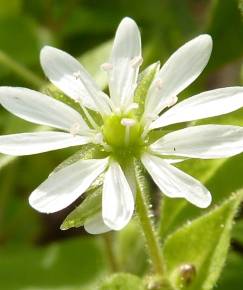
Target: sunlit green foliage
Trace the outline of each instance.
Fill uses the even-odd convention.
[[[242,85],[241,62],[243,55],[243,42],[242,1],[232,0],[182,1],[158,0],[144,1],[136,0],[110,1],[86,0],[82,1],[26,0],[0,0],[0,85],[6,85],[30,87],[50,94],[66,103],[67,99],[48,83],[41,70],[39,62],[39,51],[44,44],[53,45],[69,52],[77,57],[98,82],[102,89],[107,90],[106,74],[100,69],[100,65],[108,60],[114,32],[120,20],[125,16],[132,16],[141,28],[144,51],[144,68],[151,63],[164,62],[170,54],[186,41],[201,33],[211,33],[214,43],[214,50],[208,66],[199,79],[183,92],[180,98],[184,98],[208,89],[232,85]],[[86,159],[100,151],[93,148],[83,147],[77,154],[74,148],[27,157],[18,158],[0,155],[0,289],[9,290],[129,290],[141,290],[145,287],[155,287],[149,289],[159,289],[156,278],[150,276],[150,262],[145,253],[146,246],[136,218],[125,229],[113,235],[114,253],[117,257],[119,274],[112,275],[110,270],[109,255],[101,236],[97,237],[87,236],[81,228],[64,231],[58,230],[64,219],[63,229],[80,226],[90,214],[99,210],[101,201],[100,186],[102,179],[97,180],[88,193],[88,199],[79,206],[80,202],[61,212],[53,215],[42,215],[31,209],[28,203],[28,195],[38,185],[55,169],[58,170],[81,158]],[[243,216],[239,206],[241,195],[231,195],[243,188],[243,158],[241,154],[230,159],[214,160],[187,160],[178,166],[204,183],[212,193],[213,201],[211,208],[205,210],[199,209],[182,200],[162,197],[152,185],[151,198],[155,219],[167,265],[167,274],[175,289],[199,289],[241,290],[243,283],[242,269],[243,265]],[[0,108],[0,134],[38,130],[42,127],[30,124],[17,118]],[[242,109],[231,114],[197,122],[197,124],[211,123],[228,124],[243,126]],[[188,284],[181,280],[180,267],[184,263],[194,265]],[[146,87],[151,80],[147,77],[141,80],[142,85],[136,95],[140,100],[145,97]],[[230,237],[232,237],[232,245],[229,250]],[[225,261],[228,249],[230,253]]]

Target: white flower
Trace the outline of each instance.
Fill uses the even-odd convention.
[[[47,46],[41,50],[41,64],[46,75],[52,83],[70,97],[80,104],[86,117],[89,121],[89,127],[79,113],[65,104],[41,93],[22,88],[0,87],[0,104],[12,113],[30,122],[46,125],[62,131],[51,131],[0,136],[0,152],[12,155],[27,155],[91,143],[97,143],[103,146],[105,154],[103,159],[80,160],[58,171],[54,171],[30,196],[29,201],[32,207],[41,212],[52,213],[60,210],[68,206],[84,193],[100,174],[104,172],[104,179],[102,197],[102,211],[85,222],[85,229],[91,233],[101,233],[111,229],[118,230],[124,227],[132,217],[136,187],[132,174],[128,174],[124,165],[138,157],[161,191],[170,198],[182,197],[199,207],[205,208],[211,203],[211,194],[201,183],[172,165],[187,158],[219,158],[232,156],[243,151],[243,128],[236,126],[210,125],[194,126],[168,133],[153,143],[149,139],[150,131],[168,125],[226,114],[243,106],[243,87],[230,87],[205,92],[187,99],[177,104],[177,95],[197,78],[208,62],[212,48],[212,41],[210,35],[200,35],[179,48],[162,67],[153,80],[146,96],[144,111],[140,119],[136,115],[139,105],[134,102],[134,95],[137,85],[139,68],[142,62],[140,33],[134,21],[126,17],[120,24],[117,30],[109,62],[102,65],[108,76],[110,98],[101,90],[78,61],[63,51]],[[103,119],[103,127],[98,127],[89,110],[97,111]],[[180,159],[173,159],[174,155]],[[167,111],[161,112],[171,106]]]

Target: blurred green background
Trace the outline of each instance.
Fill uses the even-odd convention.
[[[107,60],[112,40],[117,26],[123,17],[130,16],[136,21],[140,28],[143,42],[144,66],[159,60],[163,63],[180,45],[201,33],[208,33],[212,35],[214,43],[213,53],[208,66],[198,80],[180,96],[187,97],[197,92],[219,87],[243,85],[243,71],[241,67],[243,54],[243,29],[241,12],[243,5],[241,1],[233,0],[95,0],[0,0],[0,85],[22,86],[40,90],[43,84],[48,84],[41,70],[39,62],[39,50],[46,44],[55,46],[68,52],[81,60],[86,67],[97,79],[101,86],[105,88],[105,80],[99,65]],[[86,235],[82,228],[63,232],[58,228],[73,206],[54,215],[43,215],[34,211],[28,204],[28,196],[48,175],[58,164],[73,153],[75,149],[64,150],[26,157],[12,158],[0,155],[0,289],[6,290],[77,289],[96,289],[95,283],[102,280],[110,271],[103,238]],[[183,165],[189,173],[205,181],[217,200],[233,191],[243,187],[243,158],[238,156],[229,161],[220,163],[205,162]],[[126,253],[119,258],[123,266],[122,270],[142,274],[146,266],[142,240],[137,234],[136,225],[132,224],[115,238],[116,251]],[[217,289],[242,289],[243,281],[242,275],[243,261],[243,224],[239,214],[239,221],[235,228],[229,260]],[[31,131],[37,127],[15,117],[1,108],[0,113],[0,134]],[[211,119],[211,123],[234,124],[243,125],[243,109],[229,116]],[[136,270],[133,264],[137,257],[139,266]]]

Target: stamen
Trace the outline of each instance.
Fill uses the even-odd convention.
[[[127,108],[125,112],[125,114],[129,113],[130,111],[135,110],[139,108],[139,104],[134,102],[135,103],[131,103]]]
[[[143,60],[144,59],[140,56],[135,56],[130,62],[130,63],[133,68],[137,68],[138,67],[142,64]]]
[[[89,113],[87,109],[83,106],[82,107],[83,111],[91,125],[94,129],[99,130],[99,127],[95,121]]]
[[[80,81],[81,77],[81,73],[82,72],[78,71],[74,73],[73,74],[73,75],[77,81],[79,79]]]
[[[76,136],[80,131],[81,127],[79,123],[77,122],[73,124],[70,129],[70,134],[74,136]]]
[[[113,69],[113,65],[110,63],[102,63],[104,64],[100,64],[102,65],[100,66],[102,70],[106,71],[107,72],[108,72]]]
[[[114,106],[113,111],[116,115],[120,115],[121,113],[121,109],[117,107],[115,107]]]
[[[102,133],[97,133],[93,138],[93,142],[96,144],[98,144],[102,145],[105,150],[105,151],[110,152],[112,151],[112,147],[104,142],[103,136]]]
[[[161,79],[157,79],[155,84],[157,89],[160,90],[162,89],[163,85],[163,83]]]
[[[135,125],[136,123],[137,122],[133,119],[128,118],[124,118],[121,120],[121,124],[126,127],[131,127]]]
[[[178,100],[178,97],[176,96],[174,96],[170,98],[167,103],[167,107],[170,107],[176,104]]]
[[[103,142],[103,137],[102,133],[99,133],[95,134],[93,139],[95,144],[102,144]]]
[[[78,101],[86,117],[91,125],[94,129],[99,130],[99,127],[88,111],[84,105],[83,106],[83,102],[81,98],[80,98],[76,99],[76,101],[77,103]]]
[[[121,121],[121,123],[124,127],[125,125],[125,145],[128,145],[129,144],[130,134],[130,128],[134,126],[136,123],[136,121],[134,119],[124,118]]]

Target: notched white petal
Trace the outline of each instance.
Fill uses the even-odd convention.
[[[102,114],[108,114],[111,112],[109,104],[109,100],[108,96],[103,93],[95,82],[92,78],[84,68],[77,60],[67,53],[61,50],[49,46],[45,46],[41,51],[40,59],[42,67],[46,75],[51,82],[57,87],[70,97],[77,101],[81,100],[83,105]]]
[[[174,96],[176,96],[196,79],[202,71],[206,65],[209,59],[212,49],[212,40],[210,36],[205,34],[206,35],[201,35],[188,42],[177,50],[167,61],[162,67],[158,74],[156,79],[153,81],[149,90],[145,105],[145,119],[146,115],[152,112],[158,115],[167,105],[168,99]]]
[[[243,106],[243,87],[228,87],[207,91],[199,94],[189,98],[179,103],[164,113],[156,120],[151,124],[150,129],[158,128],[172,124],[189,121],[202,119],[205,118],[222,115],[237,110]]]
[[[113,46],[110,61],[112,65],[112,69],[109,73],[109,87],[112,101],[116,107],[122,107],[124,110],[133,100],[133,96],[137,83],[138,74],[139,68],[142,62],[141,49],[141,42],[140,33],[138,28],[135,22],[131,18],[125,17],[121,22],[117,29]]]
[[[199,158],[208,159],[229,157],[241,153],[243,150],[243,127],[226,125],[202,125],[198,126],[190,127],[175,131],[167,134],[161,138],[151,145],[150,144],[150,149],[155,153],[163,155],[163,154],[168,155],[182,156],[194,158]]]
[[[108,163],[108,158],[102,159],[81,160],[56,172],[53,173],[30,195],[29,200],[30,205],[35,209],[40,212],[47,213],[51,213],[56,212],[65,208],[75,201],[79,196],[85,192],[92,183],[105,169]]]
[[[0,102],[3,107],[13,114],[25,120],[38,124],[45,125],[67,131],[69,131],[70,127],[75,123],[79,123],[83,131],[88,130],[88,127],[84,121],[79,113],[70,107],[63,103],[39,92],[32,90],[24,88],[14,87],[0,87]]]
[[[105,175],[103,187],[102,204],[102,214],[104,222],[108,227],[114,230],[119,230],[126,226],[130,220],[132,216],[134,209],[134,199],[132,191],[121,168],[119,164],[115,162],[112,162],[109,167]]]
[[[174,198],[184,198],[193,204],[201,208],[205,208],[209,206],[211,202],[211,195],[209,191],[198,181],[189,175],[180,170],[166,162],[161,158],[148,154],[144,154],[141,159],[146,169],[150,175],[161,191],[163,193],[169,197]]]
[[[86,144],[90,142],[90,138],[85,136],[73,136],[68,133],[47,131],[47,132],[24,133],[16,134],[12,134],[0,136],[0,153],[16,156],[30,155],[59,149],[64,148]]]

